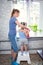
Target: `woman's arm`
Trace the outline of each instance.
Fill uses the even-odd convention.
[[[20,27],[25,28],[27,27],[23,25],[17,21],[16,20],[16,24]]]

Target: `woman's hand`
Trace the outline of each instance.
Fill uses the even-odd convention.
[[[28,28],[27,27],[23,25],[17,21],[16,20],[16,24],[20,27],[24,28]]]

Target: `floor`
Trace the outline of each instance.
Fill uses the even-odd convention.
[[[31,61],[31,65],[43,65],[43,61],[39,56],[38,54],[32,54],[30,55]],[[12,65],[10,64],[11,62],[11,55],[7,54],[9,55],[0,55],[0,65]],[[27,62],[21,62],[20,65],[28,65]]]

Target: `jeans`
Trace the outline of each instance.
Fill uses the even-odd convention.
[[[18,52],[18,49],[15,38],[15,35],[8,35],[9,37],[9,39],[11,43],[11,49],[15,50],[14,51],[14,52]]]

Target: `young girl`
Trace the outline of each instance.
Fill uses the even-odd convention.
[[[29,29],[27,28],[21,28],[19,31],[19,44],[18,48],[20,45],[21,53],[23,56],[23,51],[27,52],[28,50],[28,42],[27,38],[29,38]],[[26,26],[24,22],[21,23],[21,24]]]
[[[18,50],[17,45],[15,40],[16,32],[16,25],[17,25],[23,28],[27,28],[25,26],[19,23],[16,17],[18,17],[20,12],[19,11],[18,9],[13,9],[11,15],[11,17],[9,23],[9,34],[8,35],[11,42],[11,49],[12,61],[15,61],[17,54]]]

